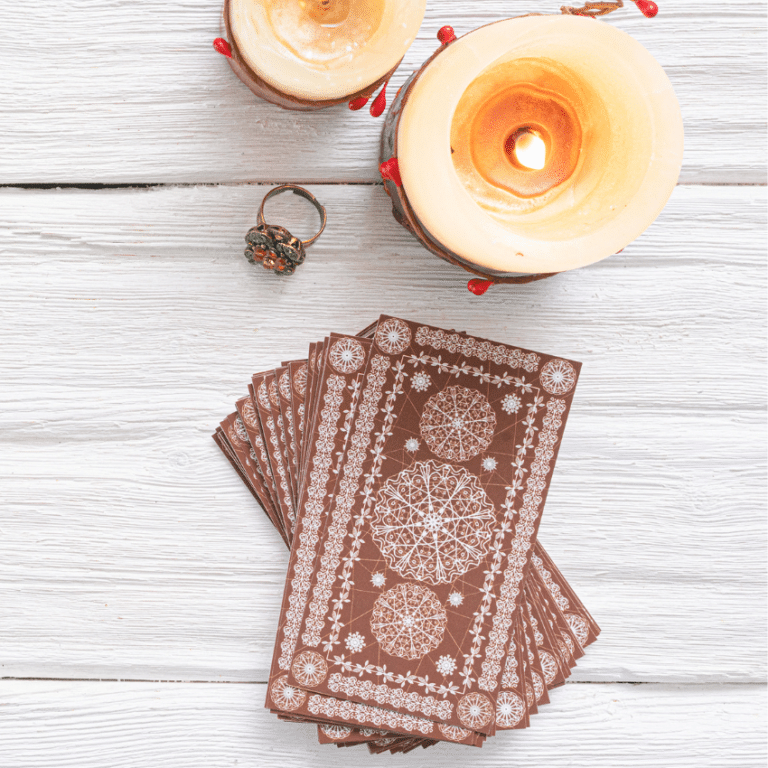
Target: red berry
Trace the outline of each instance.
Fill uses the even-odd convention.
[[[652,18],[656,16],[659,10],[657,4],[651,0],[637,0],[636,4],[638,9],[648,18]]]
[[[484,294],[489,288],[493,284],[493,280],[485,280],[478,278],[473,278],[468,281],[467,287],[469,291],[479,296]]]
[[[384,84],[381,90],[371,105],[370,110],[370,114],[374,117],[379,117],[384,111],[386,107],[386,89],[388,81],[384,83]]]
[[[216,51],[220,54],[232,59],[232,50],[230,45],[225,39],[221,38],[216,38],[213,42],[213,46]]]
[[[399,170],[399,164],[397,158],[393,157],[388,160],[381,163],[380,166],[380,172],[383,179],[392,181],[397,187],[402,187],[402,182]]]
[[[442,45],[446,45],[455,40],[456,38],[455,32],[451,26],[445,25],[438,31],[437,36],[438,39]]]
[[[369,101],[369,96],[361,96],[350,101],[348,106],[350,110],[355,111],[362,109]]]

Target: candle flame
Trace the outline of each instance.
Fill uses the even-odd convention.
[[[516,137],[514,147],[514,155],[519,164],[526,168],[533,170],[542,170],[546,164],[546,145],[542,138],[535,132],[528,130],[524,130]]]

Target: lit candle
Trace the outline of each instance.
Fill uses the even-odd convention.
[[[426,0],[225,0],[223,17],[229,48],[231,66],[247,86],[259,96],[289,109],[315,109],[355,100],[360,107],[374,91],[387,80],[414,39],[422,22]]]
[[[662,210],[678,179],[683,155],[683,127],[678,103],[665,72],[640,43],[609,24],[580,16],[532,15],[486,25],[441,48],[400,92],[385,125],[382,160],[395,159],[381,166],[400,221],[413,230],[430,250],[479,274],[497,277],[518,274],[553,273],[583,266],[620,251],[647,228]]]

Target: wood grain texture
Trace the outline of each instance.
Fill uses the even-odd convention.
[[[294,278],[282,280],[249,265],[241,255],[242,239],[266,190],[258,185],[104,191],[1,191],[0,201],[9,225],[0,232],[1,305],[0,496],[4,499],[0,562],[6,632],[0,659],[4,676],[265,681],[287,558],[282,545],[209,437],[255,371],[304,354],[308,341],[331,330],[357,330],[384,310],[581,360],[586,364],[541,528],[544,542],[604,628],[603,637],[578,666],[577,681],[757,681],[765,679],[764,584],[764,277],[765,188],[679,187],[656,225],[623,253],[592,267],[528,286],[495,288],[480,299],[465,291],[467,275],[432,258],[392,220],[380,187],[311,186],[329,208],[329,227]],[[303,201],[284,195],[267,211],[309,233],[315,213]]]
[[[380,120],[339,107],[310,116],[287,112],[257,100],[235,77],[210,44],[219,33],[220,4],[214,0],[191,0],[178,4],[148,0],[139,4],[117,0],[43,0],[23,8],[7,3],[0,8],[0,23],[6,35],[0,58],[4,79],[4,97],[0,120],[0,142],[13,149],[0,157],[0,183],[136,183],[270,181],[376,181]],[[682,182],[765,183],[766,38],[764,20],[766,3],[740,0],[723,5],[715,0],[683,0],[663,4],[659,16],[648,21],[632,5],[610,16],[608,21],[633,35],[651,51],[668,73],[680,100],[687,133]],[[430,2],[423,28],[390,86],[390,94],[436,48],[435,32],[447,22],[460,34],[499,18],[533,12],[559,13],[560,2],[528,2],[446,0]]]
[[[158,768],[254,768],[262,766],[352,768],[374,760],[364,748],[337,749],[332,745],[318,746],[315,726],[280,722],[263,709],[265,690],[263,685],[201,685],[128,683],[1,681],[0,702],[4,727],[0,731],[0,760],[5,768],[128,768],[143,766]],[[766,694],[760,686],[568,685],[553,692],[552,702],[543,708],[526,731],[501,733],[478,750],[443,744],[402,757],[379,759],[426,768],[451,764],[484,768],[592,766],[596,768],[678,766],[685,768],[764,768],[766,756],[764,732]]]

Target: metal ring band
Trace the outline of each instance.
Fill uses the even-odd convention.
[[[327,216],[324,206],[307,190],[299,186],[290,184],[286,184],[274,188],[267,193],[263,199],[259,210],[257,220],[258,224],[266,225],[264,214],[264,207],[267,200],[273,196],[289,190],[312,203],[320,215],[321,219],[321,226],[317,233],[312,237],[306,240],[301,241],[305,247],[313,243],[322,233],[326,225]]]

